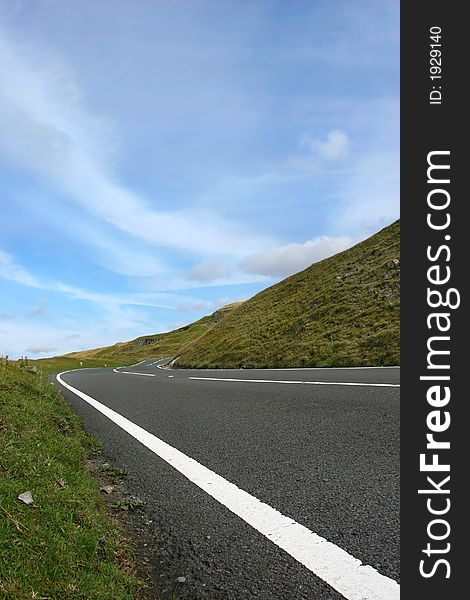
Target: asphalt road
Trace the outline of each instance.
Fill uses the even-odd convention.
[[[60,378],[75,390],[60,388],[83,420],[86,429],[104,441],[106,455],[114,464],[128,470],[128,486],[144,501],[143,528],[148,540],[148,556],[161,574],[160,590],[173,588],[176,577],[186,577],[186,583],[179,585],[179,598],[206,599],[321,600],[394,600],[398,598],[399,560],[399,368],[247,370],[169,370],[161,368],[163,361],[150,360],[136,366],[114,369],[87,369],[63,373]],[[78,394],[77,390],[130,421],[128,432]],[[198,483],[203,467],[223,478],[212,483],[218,491]],[[234,508],[224,499],[232,484],[243,490],[240,502]],[[134,437],[132,423],[152,435],[148,446]],[[262,500],[263,515],[251,516],[257,510],[256,499]],[[358,561],[369,566],[356,578]],[[161,453],[151,445],[166,442]],[[320,552],[316,535],[324,539]],[[280,518],[291,520],[288,527]]]

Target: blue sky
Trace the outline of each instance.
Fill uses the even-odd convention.
[[[287,276],[370,235],[399,216],[399,4],[397,0],[308,1],[108,0],[0,0],[0,355],[40,357],[108,344],[180,326],[211,312],[226,303],[247,298]]]

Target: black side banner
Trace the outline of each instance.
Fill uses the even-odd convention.
[[[402,363],[401,426],[402,488],[401,492],[402,570],[401,595],[404,599],[447,599],[461,597],[466,572],[464,542],[467,528],[464,512],[468,504],[464,490],[467,469],[464,464],[469,451],[464,442],[466,422],[464,412],[468,399],[464,390],[467,360],[465,310],[468,288],[466,268],[468,225],[465,215],[468,194],[463,191],[468,150],[464,147],[468,126],[463,107],[465,82],[469,75],[462,59],[468,37],[462,5],[456,2],[440,2],[433,0],[425,3],[402,3],[401,24],[401,183],[402,241],[402,324],[401,341]]]

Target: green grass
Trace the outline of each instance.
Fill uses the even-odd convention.
[[[302,271],[261,292],[235,309],[203,336],[182,350],[175,366],[196,368],[281,367],[301,367],[387,365],[399,365],[400,278],[399,248],[400,228],[398,221],[354,247],[313,265]]]
[[[77,358],[62,356],[57,357],[32,360],[27,358],[27,364],[32,367],[36,367],[40,376],[44,376],[69,370],[81,368],[112,367],[123,366],[129,364],[126,357],[110,359],[102,358]]]
[[[22,600],[45,597],[51,600],[83,599],[90,600],[134,599],[143,585],[129,570],[130,549],[119,524],[109,516],[104,507],[97,483],[86,467],[87,456],[98,449],[96,440],[83,431],[78,418],[58,392],[43,378],[1,361],[0,369],[0,598]],[[18,500],[18,495],[28,490],[32,492],[34,504],[29,506]]]

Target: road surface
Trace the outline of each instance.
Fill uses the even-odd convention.
[[[103,441],[106,455],[113,464],[128,470],[128,485],[145,503],[142,526],[149,541],[148,554],[161,576],[160,590],[173,588],[176,577],[186,577],[186,582],[178,586],[180,598],[205,599],[322,600],[399,600],[399,368],[240,370],[167,370],[163,361],[154,359],[129,367],[69,371],[57,376],[63,393],[81,417],[87,430]]]

